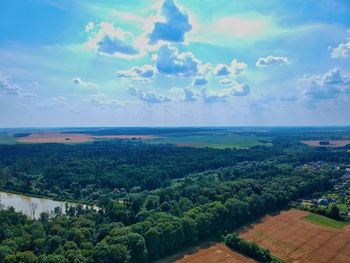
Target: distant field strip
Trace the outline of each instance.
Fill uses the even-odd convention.
[[[300,141],[303,143],[309,146],[316,147],[343,147],[349,144],[350,144],[350,140],[321,140],[323,141],[327,141],[330,143],[326,145],[321,145],[320,142],[322,141],[318,140],[307,140],[305,141]]]
[[[81,143],[99,140],[123,139],[146,139],[148,140],[156,137],[149,135],[114,135],[98,136],[86,134],[74,134],[54,133],[47,133],[34,133],[26,137],[22,137],[17,139],[18,142],[25,143]]]
[[[309,212],[302,211],[294,210],[285,211],[276,216],[266,216],[261,222],[242,232],[242,236],[248,240],[253,240],[263,247],[268,248],[272,254],[280,258],[286,262],[307,262],[324,263],[329,262],[346,263],[350,262],[350,229],[346,227],[340,230],[322,227],[313,223],[307,222],[304,218],[309,216]]]
[[[225,134],[202,134],[198,135],[194,134],[192,135],[175,136],[171,136],[154,139],[150,140],[151,143],[165,143],[174,144],[178,146],[187,147],[208,147],[220,149],[229,148],[239,148],[250,147],[260,145],[270,146],[273,144],[270,142],[271,138],[265,137],[259,137],[252,135]]]

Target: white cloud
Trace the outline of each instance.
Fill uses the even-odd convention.
[[[231,95],[234,96],[247,96],[250,92],[250,86],[246,83],[238,84],[238,83],[234,85],[231,91]]]
[[[198,74],[202,76],[205,76],[206,75],[212,70],[213,66],[211,63],[202,63],[198,65]]]
[[[145,103],[153,104],[169,102],[171,101],[171,99],[165,96],[159,94],[153,91],[145,91],[141,89],[137,89],[133,87],[129,87],[128,91],[130,95],[135,97],[142,101],[147,102]]]
[[[94,23],[93,22],[89,22],[85,27],[85,32],[89,32],[93,30],[94,28]]]
[[[154,26],[152,31],[149,35],[149,41],[152,45],[159,41],[184,42],[185,38],[185,34],[192,29],[191,23],[190,25],[189,20],[188,14],[184,11],[180,10],[179,8],[173,0],[164,0],[161,10],[162,20],[154,22]]]
[[[189,76],[196,76],[198,72],[199,66],[201,62],[195,58],[191,52],[186,52],[182,53],[175,47],[167,44],[160,47],[157,58],[156,64],[158,71],[168,75]]]
[[[313,101],[321,100],[332,99],[336,98],[344,94],[350,94],[350,76],[346,75],[343,75],[341,71],[338,68],[334,68],[329,70],[329,71],[322,75],[306,75],[302,78],[297,80],[297,88],[301,95],[304,100]]]
[[[23,90],[21,87],[13,83],[8,76],[6,76],[1,70],[0,73],[0,91],[4,92],[7,95],[22,96]]]
[[[182,100],[182,101],[189,102],[197,101],[198,99],[198,95],[195,94],[191,89],[187,88],[183,89],[184,96]]]
[[[68,105],[66,98],[62,96],[55,96],[57,97],[52,97],[50,98],[45,102],[37,104],[38,107],[41,108],[47,108],[62,107]]]
[[[31,84],[32,87],[35,88],[39,88],[41,86],[39,82],[37,81],[33,81]]]
[[[240,62],[237,61],[237,59],[234,59],[230,64],[230,65],[223,64],[219,64],[215,67],[213,71],[213,75],[218,76],[239,75],[237,74],[239,74],[245,70],[248,66],[247,64]]]
[[[20,95],[25,98],[36,98],[39,96],[35,93],[27,92],[23,93]]]
[[[224,78],[226,79],[222,79],[218,82],[222,85],[225,86],[229,86],[233,84],[234,83],[232,79],[230,79]]]
[[[349,40],[345,43],[342,43],[338,45],[339,46],[333,49],[332,50],[331,57],[334,58],[350,58],[350,39],[347,39]]]
[[[230,67],[224,64],[219,64],[214,68],[213,73],[213,75],[218,76],[226,76],[230,74],[229,68]]]
[[[230,91],[225,89],[226,90],[220,90],[216,91],[208,90],[207,88],[203,88],[202,90],[201,88],[201,96],[204,102],[207,103],[211,103],[226,102],[230,95]]]
[[[256,66],[259,67],[263,67],[279,65],[289,64],[288,58],[286,57],[279,57],[271,56],[270,54],[270,56],[263,58],[259,58],[257,62],[256,61]]]
[[[156,68],[152,65],[146,65],[139,67],[137,66],[133,67],[129,70],[121,71],[116,71],[117,77],[122,78],[130,79],[134,81],[143,82],[147,82],[156,75]]]
[[[100,93],[90,96],[90,104],[95,105],[93,106],[110,107],[118,107],[122,106],[120,102],[114,99],[109,98],[109,97],[102,93]]]
[[[230,97],[242,96],[246,96],[249,95],[251,90],[249,85],[246,83],[242,83],[240,84],[236,82],[232,81],[232,86],[229,88],[222,89],[216,90],[212,90],[205,88],[204,87],[201,91],[201,96],[204,102],[210,103],[219,102],[223,102],[227,101]]]
[[[92,82],[84,81],[80,78],[78,77],[76,77],[72,79],[72,81],[73,83],[82,87],[90,87],[94,88],[99,86],[97,84]]]
[[[138,57],[144,55],[136,46],[132,33],[124,31],[120,28],[116,28],[112,23],[104,22],[99,23],[99,30],[94,35],[92,39],[87,42],[87,47],[95,50],[99,53],[105,55],[113,56],[128,59]]]

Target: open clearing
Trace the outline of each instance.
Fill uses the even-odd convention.
[[[215,244],[208,248],[202,249],[195,253],[191,255],[186,255],[181,259],[174,262],[179,263],[204,263],[202,262],[209,263],[252,263],[257,262],[231,250],[223,244]]]
[[[346,227],[340,230],[333,229],[324,227],[302,220],[311,213],[293,209],[288,211],[284,211],[275,216],[266,216],[261,223],[255,224],[250,228],[245,230],[240,234],[247,240],[252,240],[264,247],[269,249],[271,253],[286,262],[313,262],[317,263],[330,262],[334,262],[341,263],[350,262],[350,229]]]
[[[349,144],[350,144],[350,140],[321,140],[323,141],[327,141],[330,143],[327,145],[320,145],[320,140],[309,140],[305,141],[300,141],[303,143],[309,146],[316,147],[343,147]]]
[[[132,135],[134,136],[126,135],[115,135],[101,136],[97,136],[86,134],[68,134],[44,132],[45,133],[34,133],[29,136],[25,137],[18,138],[17,141],[23,143],[78,143],[89,142],[97,140],[120,139],[151,139],[155,136],[143,135]]]

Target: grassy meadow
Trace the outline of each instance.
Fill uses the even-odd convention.
[[[306,216],[303,220],[321,226],[334,229],[341,229],[350,224],[350,222],[347,222],[335,220],[324,216],[313,213],[309,214],[311,215]]]

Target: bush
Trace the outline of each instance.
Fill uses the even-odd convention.
[[[236,234],[228,234],[225,239],[225,244],[230,248],[239,252],[240,252],[245,255],[253,258],[261,262],[269,262],[272,260],[270,252],[268,249],[262,248],[260,247],[254,242],[247,241],[240,237]]]

